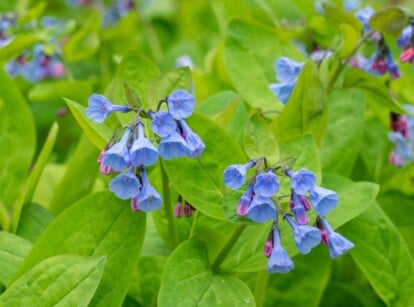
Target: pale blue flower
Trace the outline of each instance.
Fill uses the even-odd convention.
[[[110,191],[114,193],[119,198],[124,200],[134,198],[138,195],[141,185],[138,179],[134,173],[132,167],[126,172],[121,174],[111,180],[110,185]]]
[[[175,91],[167,97],[168,110],[172,117],[177,120],[189,117],[192,113],[195,106],[195,100],[192,94],[184,90],[180,89]]]
[[[315,187],[314,189],[310,191],[310,197],[312,205],[317,214],[321,216],[326,216],[332,209],[336,208],[336,207],[338,203],[338,196],[336,192],[322,187]]]
[[[138,137],[134,141],[131,147],[130,152],[130,160],[131,166],[137,167],[142,165],[144,166],[148,166],[152,165],[156,163],[158,159],[158,152],[154,145],[145,137],[143,125],[140,121],[137,126],[138,132]]]
[[[333,231],[333,230],[325,218],[321,218],[321,223],[323,227],[326,231],[328,236],[328,245],[329,249],[330,257],[334,259],[340,256],[346,252],[350,249],[354,247],[354,244],[345,238],[341,235]]]
[[[267,197],[263,197],[256,195],[247,210],[246,215],[246,216],[252,220],[257,223],[263,223],[269,220],[274,220],[276,217],[276,209],[271,199]]]
[[[279,187],[280,185],[277,179],[277,176],[272,172],[274,171],[269,171],[265,173],[262,173],[256,176],[256,181],[253,189],[254,189],[255,194],[265,197],[270,197],[274,194],[279,191]]]
[[[281,245],[280,240],[279,228],[274,228],[273,233],[273,248],[271,252],[270,257],[267,264],[267,269],[269,273],[286,273],[290,271],[295,267],[291,259],[287,253]]]
[[[111,168],[116,171],[120,171],[129,165],[130,159],[128,144],[132,128],[128,127],[120,141],[108,149],[103,157],[103,163]]]
[[[243,164],[239,164],[231,165],[226,168],[224,172],[224,185],[234,190],[236,190],[242,186],[245,183],[246,179],[247,170],[254,166],[256,162],[252,161],[247,162],[249,163]]]
[[[303,254],[308,254],[312,248],[318,245],[321,241],[321,233],[319,229],[315,227],[304,225],[299,225],[294,221],[287,215],[284,215],[284,217],[287,221],[293,230],[294,239],[297,247],[299,251]]]

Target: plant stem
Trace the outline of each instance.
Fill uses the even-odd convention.
[[[196,210],[194,214],[194,215],[190,231],[188,239],[190,240],[193,237],[195,229],[197,219],[199,210]]]
[[[172,244],[174,249],[178,246],[179,243],[178,238],[178,234],[175,222],[175,218],[173,212],[170,196],[170,189],[168,176],[166,172],[162,162],[160,163],[162,182],[163,196],[164,210],[168,223],[168,228]]]
[[[227,256],[228,254],[234,246],[237,241],[247,225],[238,225],[234,230],[231,236],[222,248],[214,260],[211,267],[212,272],[215,273],[218,271],[220,266]]]
[[[327,91],[329,94],[332,90],[339,76],[343,69],[344,69],[351,59],[357,52],[364,42],[365,42],[376,32],[372,31],[371,31],[362,37],[353,50],[350,56],[347,57],[344,62],[340,62],[331,79],[327,86]]]
[[[1,229],[7,231],[9,230],[10,222],[10,218],[7,211],[2,202],[0,202],[0,225]]]
[[[262,270],[257,273],[256,284],[254,292],[255,301],[257,306],[263,306],[264,304],[264,300],[266,292],[269,275],[269,274],[266,270]]]

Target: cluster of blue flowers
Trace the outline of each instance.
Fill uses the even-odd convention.
[[[28,81],[33,83],[48,78],[57,78],[63,76],[65,71],[64,66],[61,60],[61,50],[60,41],[58,41],[59,33],[58,21],[56,19],[49,17],[44,17],[40,23],[41,27],[44,28],[55,27],[56,29],[55,37],[51,41],[46,44],[35,44],[32,49],[28,49],[16,58],[11,60],[6,64],[5,69],[11,77],[21,76]],[[0,17],[0,46],[3,46],[9,43],[13,38],[12,31],[17,22],[17,18],[6,15]]]
[[[388,135],[389,140],[395,145],[390,155],[389,159],[390,163],[395,165],[401,167],[410,162],[414,162],[414,117],[406,115],[402,115],[391,112],[390,115],[390,127],[392,131]],[[410,112],[414,114],[414,106],[410,105],[404,105],[405,109]]]
[[[250,178],[247,188],[239,200],[237,211],[237,215],[244,216],[257,223],[262,223],[270,220],[274,221],[272,231],[264,247],[264,255],[269,258],[267,269],[271,273],[285,273],[293,269],[294,265],[281,243],[277,217],[280,213],[292,229],[295,242],[300,253],[306,254],[321,242],[328,246],[330,255],[333,259],[340,256],[355,245],[339,234],[334,232],[326,219],[326,215],[337,206],[338,196],[336,192],[316,185],[316,178],[314,174],[306,169],[302,169],[296,172],[279,166],[262,171],[256,170],[255,174]],[[244,164],[231,165],[224,170],[224,184],[235,191],[245,184],[248,171],[258,164],[259,160],[252,160]],[[277,169],[283,169],[283,176],[289,177],[291,190],[289,206],[291,213],[284,212],[275,193],[279,192],[280,184],[276,173]],[[317,213],[316,226],[309,226],[309,219],[306,213],[312,209]]]
[[[103,122],[112,112],[128,112],[135,111],[136,115],[134,121],[126,127],[122,137],[117,141],[115,136],[101,153],[98,159],[100,166],[101,173],[106,174],[113,172],[122,172],[110,181],[110,189],[119,199],[131,199],[131,206],[133,210],[140,210],[146,212],[160,209],[162,201],[160,195],[149,183],[146,167],[153,165],[157,162],[159,156],[166,160],[187,156],[194,158],[199,157],[206,147],[198,135],[194,133],[185,121],[192,113],[195,105],[195,101],[193,95],[184,90],[176,90],[161,102],[167,104],[167,111],[134,109],[128,106],[115,105],[102,95],[94,94],[89,97],[86,113],[89,118],[97,122]],[[158,140],[149,140],[145,134],[145,124],[140,115],[150,118],[150,129],[159,137],[158,150],[155,145]]]

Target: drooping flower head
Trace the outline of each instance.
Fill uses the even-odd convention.
[[[166,160],[183,157],[187,155],[188,155],[188,149],[187,145],[185,141],[180,134],[175,131],[169,135],[167,136],[162,138],[159,144],[158,150],[161,157]]]
[[[299,251],[303,254],[309,253],[311,249],[318,245],[321,241],[321,234],[319,229],[315,227],[304,225],[300,225],[293,221],[290,216],[284,215],[285,220],[289,223],[294,233],[294,239],[297,247]]]
[[[112,112],[116,111],[123,112],[127,112],[131,111],[131,107],[125,106],[113,105],[107,98],[101,95],[96,94],[92,94],[88,100],[88,107],[86,110],[86,114],[88,117],[96,122],[103,122],[107,116],[109,116]]]
[[[116,171],[120,171],[129,165],[130,161],[130,157],[128,145],[130,136],[132,131],[132,127],[128,127],[125,132],[120,141],[108,149],[103,157],[103,162],[105,165],[110,167]]]
[[[310,191],[310,198],[314,209],[319,216],[326,216],[332,209],[336,208],[338,201],[338,196],[336,192],[322,187],[316,187]]]
[[[371,17],[375,12],[376,11],[372,8],[368,6],[359,10],[355,13],[355,17],[357,17],[361,22],[362,23],[364,28],[364,32],[367,33],[371,30],[371,28],[369,24],[369,21]]]
[[[277,192],[278,192],[280,184],[279,183],[277,179],[277,176],[273,173],[270,169],[267,173],[262,173],[256,176],[256,182],[253,189],[254,189],[255,194],[265,197],[270,197]]]
[[[330,257],[333,259],[339,257],[350,249],[354,247],[354,244],[345,238],[341,235],[333,231],[333,230],[325,218],[320,218],[320,222],[327,235],[327,242],[328,244]]]
[[[167,97],[168,110],[174,119],[178,120],[189,117],[192,113],[195,106],[195,102],[194,98],[192,94],[184,90],[179,89],[175,91]]]
[[[151,128],[154,133],[161,137],[166,137],[176,131],[177,127],[177,123],[169,112],[160,111],[155,113],[153,112],[149,112],[149,116],[151,117]]]
[[[343,2],[343,8],[348,11],[351,11],[359,7],[360,7],[360,1],[358,0],[346,0],[344,1]]]
[[[394,154],[398,160],[401,160],[403,164],[414,160],[413,151],[413,146],[409,139],[402,136],[401,133],[395,132],[390,132],[388,135],[389,140],[394,143],[395,147],[394,148]]]
[[[271,199],[267,197],[263,197],[261,196],[255,195],[251,203],[246,212],[246,216],[253,221],[257,223],[263,223],[269,220],[274,220],[277,214],[276,209]]]
[[[124,200],[127,199],[131,199],[137,197],[139,193],[141,185],[140,182],[134,173],[133,168],[129,168],[126,172],[119,175],[111,180],[110,185],[110,191],[114,193],[119,198]]]
[[[378,47],[376,51],[368,60],[366,64],[365,70],[370,73],[374,75],[383,75],[388,71],[392,79],[400,78],[400,73],[399,69],[397,65],[393,59],[389,48],[386,44],[382,36],[378,43]]]
[[[286,170],[286,174],[290,177],[291,183],[291,189],[292,189],[298,194],[303,195],[314,188],[316,183],[316,179],[315,175],[311,172],[305,169],[300,170],[296,172],[292,172],[291,170]]]
[[[306,225],[309,223],[309,219],[306,213],[306,209],[298,194],[297,194],[292,190],[290,203],[290,207],[293,214],[297,223],[300,225]]]
[[[253,187],[250,183],[247,188],[241,197],[240,197],[237,209],[237,215],[241,216],[245,216],[250,205],[252,201],[254,196]]]
[[[279,229],[276,226],[273,230],[273,246],[267,266],[268,273],[286,273],[290,271],[295,267],[291,259],[287,253],[281,245]]]
[[[137,208],[144,212],[148,212],[154,210],[158,210],[161,208],[162,202],[161,198],[159,194],[153,187],[149,182],[148,177],[144,168],[141,168],[142,187],[139,193],[137,201]]]
[[[137,123],[137,136],[134,140],[130,150],[130,160],[131,166],[137,167],[140,166],[148,166],[152,165],[156,163],[158,159],[158,152],[154,145],[145,137],[144,132],[144,128],[142,122]]]
[[[205,145],[202,141],[200,137],[195,133],[192,130],[187,124],[184,119],[180,119],[179,124],[181,131],[182,136],[185,141],[187,145],[188,151],[188,156],[192,158],[196,158],[200,156],[204,150],[205,149]]]
[[[412,35],[413,35],[413,29],[411,25],[408,25],[408,26],[404,28],[400,36],[397,41],[397,44],[399,48],[404,49],[408,47],[410,43]]]
[[[239,164],[231,165],[226,168],[224,172],[224,185],[234,190],[236,190],[242,186],[245,183],[246,179],[247,170],[254,166],[256,162],[252,161],[247,162],[249,163],[243,164]]]

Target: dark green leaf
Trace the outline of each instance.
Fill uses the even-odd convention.
[[[371,17],[369,21],[370,26],[373,30],[381,32],[390,34],[395,36],[399,35],[403,28],[407,25],[408,21],[408,17],[405,11],[398,7],[393,6],[391,7],[384,8],[374,13]]]
[[[347,11],[342,8],[335,5],[327,2],[323,2],[323,10],[324,8],[326,18],[333,24],[338,26],[343,23],[348,24],[354,28],[357,32],[357,33],[361,33],[363,29],[363,25],[362,24],[352,13]]]

